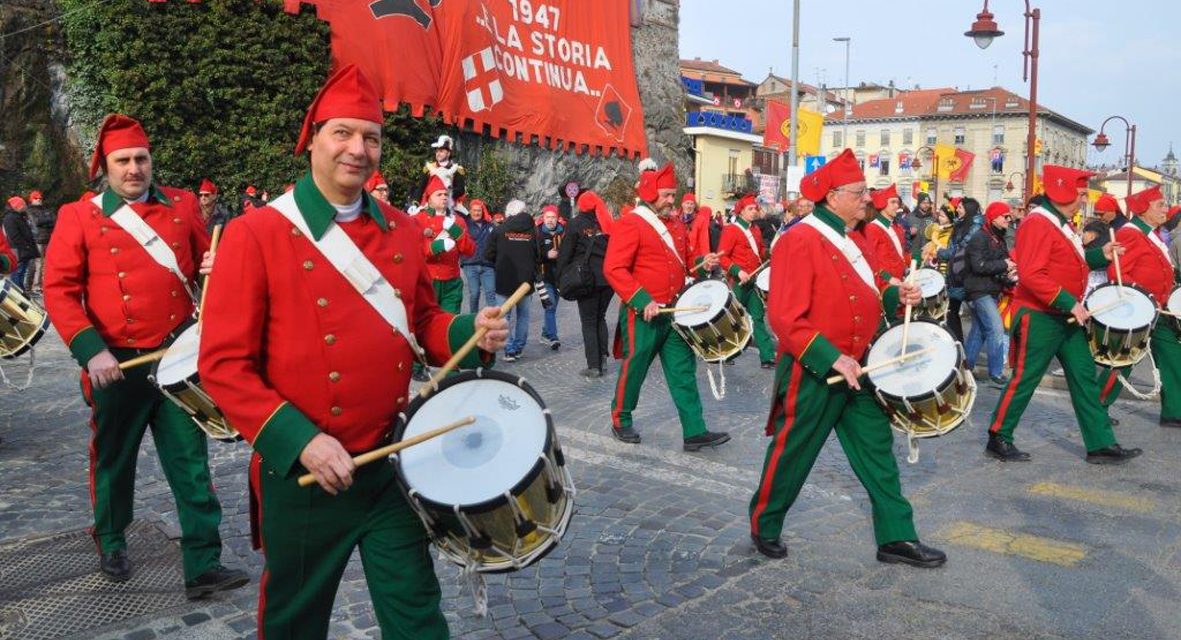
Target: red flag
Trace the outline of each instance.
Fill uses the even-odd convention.
[[[967,174],[975,157],[974,153],[965,150],[957,147],[955,150],[955,156],[953,161],[955,165],[949,172],[949,177],[951,181],[962,182],[966,180]]]
[[[786,150],[790,145],[790,106],[776,101],[768,100],[766,104],[765,117],[765,125],[763,143],[764,147],[775,148],[781,151]]]

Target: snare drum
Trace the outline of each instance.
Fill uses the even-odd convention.
[[[1181,284],[1174,287],[1164,308],[1173,315],[1165,317],[1177,333],[1181,333]]]
[[[688,285],[678,295],[671,304],[675,307],[706,307],[701,311],[679,311],[673,314],[672,326],[698,355],[707,362],[719,362],[731,359],[739,355],[753,337],[753,324],[748,314],[725,283],[719,280],[708,279]]]
[[[770,274],[771,270],[769,266],[760,271],[755,278],[755,286],[757,292],[765,305],[768,299],[770,284]]]
[[[435,545],[447,559],[480,572],[503,572],[521,569],[538,561],[557,545],[571,520],[575,490],[559,444],[552,416],[535,390],[524,379],[504,373],[480,369],[452,375],[440,383],[438,391],[425,398],[416,398],[398,418],[394,433],[395,441],[410,438],[473,414],[477,422],[406,449],[393,457],[400,485],[411,507],[419,515]]]
[[[183,409],[209,437],[226,442],[232,442],[242,439],[237,430],[231,427],[210,396],[202,389],[198,375],[199,326],[195,324],[182,332],[168,348],[163,358],[154,365],[150,378],[166,397]]]
[[[1085,298],[1084,305],[1088,311],[1100,310],[1093,314],[1085,329],[1090,347],[1096,363],[1115,368],[1134,365],[1147,355],[1150,335],[1157,318],[1157,308],[1150,294],[1135,285],[1109,283],[1096,288]],[[1122,302],[1117,304],[1122,293]]]
[[[938,322],[943,320],[949,310],[949,300],[946,280],[943,274],[936,269],[926,268],[920,268],[915,273],[914,282],[920,287],[922,299],[914,308],[915,318],[932,320]]]
[[[9,359],[15,358],[27,352],[48,330],[49,320],[45,310],[28,298],[20,288],[9,279],[0,279],[0,358]]]
[[[907,347],[907,353],[929,349],[933,351],[867,373],[878,402],[885,408],[894,429],[909,437],[922,438],[944,435],[959,426],[970,414],[978,391],[973,375],[967,368],[962,347],[947,329],[931,321],[911,321]],[[899,324],[885,331],[872,343],[867,358],[867,366],[900,356],[904,326]]]

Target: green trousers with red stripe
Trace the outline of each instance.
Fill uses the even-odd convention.
[[[457,277],[449,280],[433,280],[433,286],[438,304],[442,310],[452,314],[457,314],[461,313],[464,285],[461,277]]]
[[[1084,328],[1067,322],[1067,318],[1022,308],[1017,313],[1012,325],[1010,348],[1013,355],[1013,375],[1001,396],[991,418],[989,432],[998,435],[1006,442],[1012,442],[1014,431],[1052,359],[1057,357],[1064,370],[1072,404],[1086,450],[1093,451],[1115,444],[1116,440],[1107,411],[1099,401],[1099,386],[1096,381],[1096,366],[1088,345]]]
[[[748,285],[736,284],[731,288],[738,302],[747,310],[751,318],[753,326],[753,338],[759,354],[760,362],[774,362],[776,358],[776,350],[774,341],[767,327],[765,305],[752,279]]]
[[[146,430],[150,426],[160,464],[176,502],[178,518],[182,533],[181,546],[185,579],[190,581],[219,565],[221,545],[218,529],[221,519],[221,508],[212,486],[208,464],[207,438],[186,413],[163,395],[147,378],[151,367],[141,366],[124,371],[124,379],[102,389],[92,389],[88,379],[83,381],[84,396],[92,409],[90,459],[94,525],[92,532],[100,551],[104,553],[127,548],[125,531],[132,521],[136,467],[140,446]],[[111,349],[113,355],[121,362],[144,352],[126,349]]]
[[[1160,417],[1163,421],[1181,419],[1181,345],[1176,328],[1162,317],[1153,329],[1150,340],[1150,351],[1161,378],[1161,410]],[[1132,367],[1112,368],[1100,365],[1098,374],[1101,393],[1100,398],[1103,405],[1108,408],[1117,400],[1124,386],[1116,379],[1117,374],[1127,380]]]
[[[911,505],[902,494],[898,468],[893,451],[893,434],[885,413],[866,387],[856,392],[844,384],[827,385],[826,380],[807,371],[789,355],[782,355],[777,368],[773,411],[770,423],[773,430],[759,485],[749,505],[751,533],[768,541],[780,538],[786,514],[796,499],[828,436],[834,430],[854,472],[866,490],[871,501],[875,539],[878,545],[905,540],[917,540]]]
[[[262,545],[265,555],[265,570],[259,586],[259,639],[326,639],[338,586],[354,549],[359,547],[364,575],[383,638],[409,640],[442,640],[449,637],[448,625],[440,609],[441,590],[433,568],[425,529],[398,489],[394,468],[386,461],[356,468],[353,486],[333,497],[317,486],[299,488],[294,475],[287,477],[268,467],[264,459],[261,463],[259,482]]]
[[[633,425],[632,413],[638,404],[640,393],[650,366],[655,358],[659,356],[668,387],[679,416],[684,439],[707,432],[696,377],[696,355],[680,335],[673,329],[669,315],[663,314],[646,323],[641,314],[626,305],[621,305],[620,320],[620,337],[623,349],[623,358],[612,404],[612,426],[617,429]]]

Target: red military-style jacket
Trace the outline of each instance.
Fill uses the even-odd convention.
[[[603,270],[606,279],[624,303],[640,312],[647,304],[654,301],[663,305],[669,303],[685,285],[689,267],[700,263],[700,258],[694,259],[689,252],[687,231],[678,214],[660,218],[672,240],[676,253],[663,240],[661,234],[633,209],[614,223],[605,256]],[[636,209],[647,205],[639,204]]]
[[[761,229],[738,218],[732,223],[724,226],[719,242],[718,250],[721,254],[719,262],[724,271],[733,279],[737,280],[739,271],[745,271],[748,275],[752,274],[763,262],[764,247]],[[756,244],[753,248],[746,233],[750,234]]]
[[[322,432],[337,438],[348,452],[359,453],[388,442],[396,414],[407,407],[413,354],[410,344],[369,305],[302,232],[272,206],[259,208],[230,225],[218,250],[202,322],[199,368],[202,383],[229,420],[274,472],[287,475],[297,471],[299,454],[314,436]],[[421,252],[421,230],[409,216],[365,194],[365,211],[356,219],[339,225],[393,287],[406,308],[409,327],[432,363],[441,364],[474,332],[474,316],[453,316],[439,309]],[[293,198],[313,235],[323,236],[337,213],[315,186],[308,173],[285,198]],[[460,366],[477,367],[485,355],[476,350]]]
[[[476,249],[476,244],[467,231],[466,223],[460,215],[454,213],[451,217],[454,223],[444,231],[445,216],[427,208],[419,211],[414,217],[419,226],[432,232],[428,238],[424,233],[421,240],[423,255],[426,261],[427,270],[433,280],[451,280],[460,277],[459,257],[472,255]],[[455,243],[450,249],[446,248],[445,238],[449,238]]]
[[[839,247],[809,223],[796,224],[776,245],[771,256],[771,280],[767,316],[776,335],[780,336],[779,351],[792,357],[814,376],[826,377],[841,353],[861,361],[883,320],[883,296],[889,308],[897,305],[897,288],[878,278],[874,278],[874,285],[867,284]],[[821,205],[817,205],[813,214],[818,222],[844,237],[846,233],[843,221]]]
[[[1155,235],[1156,231],[1137,215],[1116,232],[1116,239],[1125,249],[1125,253],[1119,256],[1121,274],[1124,284],[1136,284],[1152,294],[1158,307],[1166,305],[1175,281],[1175,267],[1163,242]],[[1117,282],[1115,264],[1108,265],[1109,281]]]
[[[0,231],[0,274],[4,274],[14,270],[17,262],[15,254],[9,246],[3,233]]]
[[[877,262],[875,270],[885,271],[888,275],[884,276],[887,280],[891,277],[902,279],[905,274],[908,264],[906,253],[907,243],[904,232],[900,225],[893,224],[880,215],[864,224],[863,232],[871,248]]]
[[[1035,208],[1024,217],[1017,231],[1014,253],[1019,282],[1014,292],[1013,303],[1016,309],[1025,308],[1046,313],[1068,314],[1084,293],[1090,269],[1108,266],[1099,247],[1084,252],[1081,243],[1065,219],[1048,201],[1042,207]]]
[[[127,232],[109,218],[124,202],[110,189],[102,195],[101,208],[87,199],[62,206],[45,257],[44,303],[57,332],[83,367],[91,357],[110,347],[157,349],[174,329],[192,315],[193,301],[179,278],[151,258],[147,251]],[[192,282],[210,242],[195,195],[185,190],[153,186],[146,201],[129,205],[172,249],[181,272]]]

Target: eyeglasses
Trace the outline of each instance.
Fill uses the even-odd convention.
[[[389,190],[388,186],[379,186],[374,188],[374,191],[387,191]]]
[[[858,198],[862,196],[867,192],[868,188],[864,187],[859,190],[853,191],[855,190],[847,189],[842,187],[838,187],[833,189],[833,191],[836,191],[848,193]]]

